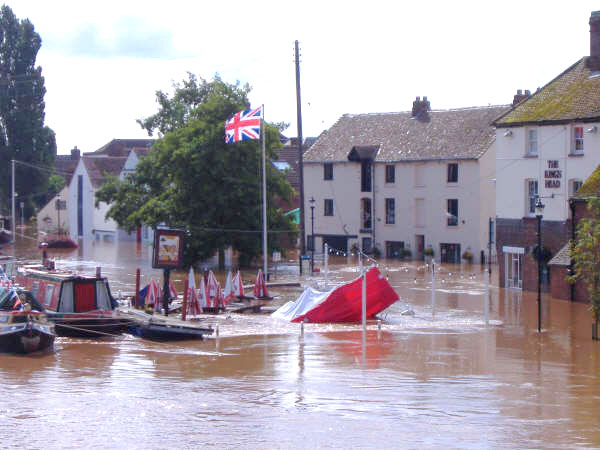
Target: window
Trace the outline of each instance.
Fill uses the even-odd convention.
[[[325,199],[324,202],[324,216],[333,216],[334,214],[334,206],[333,199]]]
[[[385,182],[388,183],[395,183],[395,166],[393,165],[386,165],[385,168]]]
[[[538,154],[538,142],[537,129],[529,129],[527,133],[527,156],[537,156]]]
[[[362,240],[362,251],[365,253],[370,253],[372,249],[372,238],[368,237],[363,237]]]
[[[458,163],[451,163],[447,165],[447,182],[450,183],[454,183],[458,182]]]
[[[458,226],[458,199],[447,199],[447,226]]]
[[[372,166],[371,161],[362,161],[361,166],[361,192],[371,192],[371,168]]]
[[[331,163],[324,163],[323,169],[324,167],[324,180],[333,180],[333,164]]]
[[[362,225],[361,229],[367,230],[371,230],[372,226],[371,213],[371,198],[362,198],[361,201],[361,225]]]
[[[569,195],[571,196],[575,194],[579,189],[581,187],[583,183],[581,180],[573,179],[569,181]]]
[[[395,199],[391,198],[387,198],[386,197],[385,202],[386,224],[395,224]]]
[[[527,195],[526,204],[526,211],[527,215],[535,214],[535,205],[538,194],[538,180],[526,180],[526,191]]]
[[[425,203],[424,199],[415,199],[415,226],[418,227],[424,227],[425,225]]]
[[[583,127],[574,127],[573,130],[573,145],[572,149],[573,149],[572,153],[575,154],[583,154],[584,152],[584,140]]]
[[[422,164],[415,164],[414,171],[415,178],[415,182],[414,185],[417,186],[425,186],[424,169],[424,165]]]

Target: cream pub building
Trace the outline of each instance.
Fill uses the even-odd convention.
[[[501,287],[536,290],[538,285],[538,269],[535,249],[537,245],[537,221],[535,204],[538,199],[544,205],[541,222],[542,249],[549,249],[549,256],[555,255],[571,238],[571,215],[569,199],[600,163],[600,11],[592,13],[590,20],[590,56],[581,58],[545,86],[534,93],[518,91],[512,109],[495,121],[496,131],[496,245],[499,267],[499,283]],[[544,261],[541,280],[543,290],[547,292],[550,286],[549,273]]]

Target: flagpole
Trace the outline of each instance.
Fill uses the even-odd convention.
[[[266,161],[265,140],[264,109],[264,105],[262,105],[262,116],[261,125],[262,129],[261,133],[262,145],[262,154],[263,176],[262,190],[263,194],[263,249],[264,269],[264,273],[265,283],[267,280],[267,267],[268,263],[267,244],[267,223],[266,190]]]

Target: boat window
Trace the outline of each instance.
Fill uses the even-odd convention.
[[[98,309],[103,310],[112,310],[107,284],[105,281],[96,281],[96,289],[97,305]]]
[[[69,282],[65,281],[62,285],[61,297],[58,308],[58,312],[74,312],[73,297],[73,283],[69,281]]]
[[[44,302],[46,306],[50,306],[55,286],[50,284],[48,284],[46,288],[45,294],[45,298]]]

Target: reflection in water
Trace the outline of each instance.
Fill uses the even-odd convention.
[[[282,322],[265,315],[217,315],[206,320],[219,327],[221,336],[203,341],[156,343],[127,336],[97,340],[58,338],[55,352],[27,358],[0,354],[0,424],[0,438],[4,447],[53,448],[180,448],[213,446],[255,448],[371,447],[448,448],[594,447],[600,445],[597,399],[600,395],[600,345],[592,341],[588,306],[543,297],[543,333],[537,333],[537,294],[497,288],[497,279],[491,282],[489,309],[491,325],[485,326],[483,275],[478,266],[438,265],[433,309],[429,267],[422,262],[393,261],[381,268],[403,300],[382,314],[381,330],[370,320],[364,333],[360,325],[306,324],[302,336],[299,325]],[[103,243],[83,240],[79,249],[68,253],[52,253],[60,266],[94,274],[96,265],[109,277],[113,292],[133,290],[136,268],[142,272],[142,284],[161,273],[151,268],[151,248],[131,242]],[[355,257],[331,257],[329,282],[342,283],[357,276]],[[296,263],[282,262],[275,281],[296,281]],[[297,297],[301,288],[276,288],[275,307]],[[27,242],[18,242],[19,257],[37,258],[40,251]],[[305,285],[321,282],[324,274],[303,278]],[[172,273],[180,289],[186,273]],[[242,277],[250,284],[256,272],[247,270]],[[414,312],[414,316],[403,315],[405,302]]]

